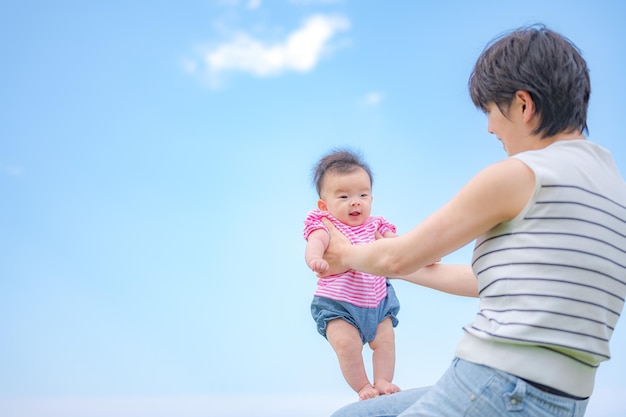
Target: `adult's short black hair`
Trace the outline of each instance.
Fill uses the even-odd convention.
[[[563,132],[572,132],[578,129],[582,132],[587,132],[587,111],[590,93],[590,81],[588,67],[579,50],[571,41],[541,24],[537,24],[515,30],[499,37],[490,42],[477,60],[469,81],[469,91],[472,100],[477,107],[485,111],[489,103],[494,103],[506,116],[517,91],[524,90],[532,96],[539,119],[539,124],[533,133],[545,138]]]

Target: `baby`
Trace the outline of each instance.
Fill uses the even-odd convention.
[[[319,333],[325,337],[336,352],[341,370],[346,381],[362,400],[400,391],[399,387],[392,383],[395,364],[395,343],[394,328],[398,322],[396,317],[400,306],[392,286],[387,278],[351,270],[344,273],[318,279],[317,288],[311,306],[312,315],[316,322]],[[356,154],[349,150],[335,150],[323,157],[315,167],[313,178],[319,196],[318,209],[309,212],[304,222],[304,237],[307,241],[305,256],[306,263],[315,273],[324,274],[328,269],[328,263],[322,258],[330,238],[327,230],[321,219],[326,218],[354,244],[367,243],[379,238],[395,237],[396,228],[382,217],[370,216],[372,200],[372,175],[369,166]],[[362,356],[362,347],[367,342],[373,351],[373,383],[369,382]]]

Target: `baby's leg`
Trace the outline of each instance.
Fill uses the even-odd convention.
[[[327,326],[326,333],[327,338],[337,355],[340,367],[345,379],[352,389],[359,394],[361,400],[372,398],[378,396],[378,392],[369,382],[365,369],[362,356],[362,350],[363,344],[358,330],[351,324],[342,319],[336,319],[329,322]]]
[[[380,394],[391,394],[400,391],[400,388],[391,382],[393,380],[395,364],[395,337],[391,318],[388,317],[378,325],[376,336],[370,344],[373,352],[374,386]]]

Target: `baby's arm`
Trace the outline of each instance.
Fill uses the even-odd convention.
[[[317,273],[323,274],[327,271],[329,266],[327,262],[323,259],[323,255],[329,243],[329,235],[327,231],[323,229],[318,229],[312,232],[311,232],[307,240],[307,243],[305,251],[305,260],[310,269]]]
[[[390,230],[388,230],[383,234],[382,234],[378,231],[377,230],[375,236],[376,240],[383,238],[388,238],[397,237],[397,234],[394,232]]]

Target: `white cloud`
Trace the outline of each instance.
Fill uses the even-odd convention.
[[[349,23],[346,19],[339,17],[317,15],[306,20],[301,28],[289,35],[285,42],[273,45],[268,45],[245,34],[240,34],[231,42],[219,46],[206,56],[206,62],[212,71],[218,71],[236,70],[250,73],[259,76],[265,76],[278,74],[286,70],[293,70],[303,72],[311,70],[317,63],[328,41],[334,36],[337,31],[344,30],[349,27]]]
[[[364,103],[371,106],[376,106],[382,102],[383,98],[383,97],[382,93],[374,91],[370,92],[368,92],[364,97]]]
[[[220,75],[230,72],[243,72],[259,77],[266,77],[280,74],[287,71],[306,72],[310,71],[316,66],[323,55],[329,52],[329,43],[338,32],[349,29],[351,21],[341,16],[313,15],[304,21],[301,27],[286,36],[284,41],[273,43],[266,43],[246,33],[238,33],[230,41],[208,49],[203,53],[201,65],[195,66],[186,61],[182,68],[189,73],[197,73],[206,67],[206,73],[214,85]]]
[[[261,5],[262,1],[260,0],[249,0],[247,3],[247,8],[251,10],[253,10],[258,9]]]

